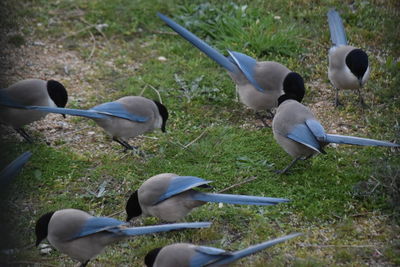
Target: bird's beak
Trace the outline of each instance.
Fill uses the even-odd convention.
[[[66,116],[65,114],[61,114],[65,120]]]

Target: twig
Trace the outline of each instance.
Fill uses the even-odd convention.
[[[168,142],[174,145],[183,148],[181,149],[185,149],[185,146],[178,141],[174,142],[169,140],[167,140]],[[176,157],[178,154],[175,154]]]
[[[142,96],[144,92],[145,92],[148,87],[149,87],[155,91],[158,96],[159,100],[159,101],[162,105],[162,100],[161,96],[159,92],[156,88],[149,84],[144,82],[145,83],[144,87],[140,93],[139,96]]]
[[[80,20],[84,23],[95,28],[108,42],[108,38],[106,36],[99,27],[98,28],[96,24],[91,24],[84,19],[85,18],[80,17]]]
[[[140,137],[147,139],[155,140],[159,140],[159,138],[154,136],[149,136],[143,135]]]
[[[149,84],[145,83],[144,87],[140,93],[139,92],[139,96],[142,96],[143,94],[146,90],[148,86],[148,85]]]
[[[76,35],[83,32],[96,26],[97,25],[90,25],[88,26],[87,26],[82,29],[67,35],[58,39],[57,42],[63,41],[64,40],[68,38]]]
[[[119,211],[114,213],[113,213],[109,215],[106,216],[108,217],[113,217],[122,213],[123,213],[123,211]]]
[[[231,189],[242,185],[250,182],[257,179],[257,177],[253,176],[239,183],[237,183],[226,188],[219,191],[218,193],[222,193],[227,191]]]
[[[90,30],[89,33],[91,37],[91,38],[93,41],[93,46],[88,58],[86,59],[89,60],[90,60],[94,53],[96,48],[96,40],[94,36]]]
[[[162,104],[163,102],[161,98],[161,96],[159,92],[156,88],[149,84],[146,84],[157,93],[160,103]]]
[[[63,137],[67,135],[74,134],[74,133],[82,131],[89,128],[92,128],[92,126],[87,126],[76,130],[65,133],[63,133],[62,132],[61,137]]]
[[[298,39],[303,40],[308,42],[313,43],[323,48],[325,48],[325,46],[321,44],[318,42],[317,42],[314,40],[306,38],[300,38]]]
[[[149,33],[159,34],[174,35],[179,35],[175,32],[171,32],[157,31],[149,31]]]
[[[206,128],[200,135],[190,142],[188,144],[184,145],[184,147],[182,148],[186,149],[190,146],[197,141],[207,132],[208,128]]]

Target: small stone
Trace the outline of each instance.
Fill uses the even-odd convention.
[[[168,59],[166,58],[167,57],[162,56],[158,57],[158,60],[161,61],[165,61]]]

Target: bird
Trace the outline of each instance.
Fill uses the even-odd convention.
[[[368,55],[361,49],[348,45],[342,20],[338,12],[333,9],[330,9],[327,14],[331,37],[332,44],[334,45],[330,48],[328,57],[329,61],[328,76],[330,81],[336,89],[335,106],[341,105],[339,98],[339,89],[357,89],[359,97],[359,101],[362,106],[366,106],[361,94],[360,90],[369,78],[370,74]]]
[[[253,58],[242,53],[228,50],[229,57],[226,57],[189,31],[161,13],[156,14],[170,27],[180,35],[228,71],[230,76],[236,85],[236,89],[239,95],[239,99],[243,104],[252,109],[258,114],[259,111],[265,110],[272,115],[271,109],[277,107],[277,100],[279,96],[283,94],[282,90],[284,81],[291,78],[291,71],[286,67],[278,62],[268,61],[264,61],[258,62]],[[300,87],[303,87],[303,84],[296,84]],[[265,125],[267,124],[262,120]]]
[[[35,228],[36,242],[36,247],[46,238],[56,249],[81,263],[81,267],[87,266],[88,262],[102,252],[106,246],[132,236],[190,228],[207,228],[212,224],[208,222],[180,223],[138,227],[129,227],[126,223],[110,217],[95,217],[81,210],[75,209],[63,209],[44,214],[37,220]]]
[[[26,106],[20,105],[8,99],[0,100],[0,104],[8,107],[12,107],[34,111],[40,111],[64,114],[76,116],[80,116],[92,119],[110,135],[111,135],[113,140],[117,142],[127,150],[135,149],[125,139],[135,137],[144,133],[152,131],[157,128],[160,128],[162,132],[166,132],[166,122],[169,116],[167,108],[161,103],[155,100],[151,100],[141,96],[126,96],[111,102],[107,102],[96,106],[88,110],[60,108],[53,107],[31,106]]]
[[[213,266],[228,266],[228,264],[272,246],[298,236],[302,234],[299,233],[296,233],[264,242],[238,251],[232,252],[217,248],[205,246],[199,246],[187,243],[177,243],[154,249],[147,254],[144,261],[147,267],[190,267]]]
[[[276,171],[278,173],[285,173],[300,159],[307,159],[318,153],[326,153],[323,148],[330,143],[359,145],[364,146],[376,146],[399,147],[399,144],[371,139],[333,134],[327,134],[319,121],[315,117],[311,110],[301,103],[305,93],[305,89],[301,92],[297,89],[285,83],[284,88],[285,94],[279,97],[278,102],[279,104],[274,118],[272,122],[272,128],[274,137],[278,144],[290,155],[295,159],[284,169]],[[300,75],[297,79],[302,79]]]
[[[273,205],[284,202],[289,202],[289,200],[281,198],[262,197],[242,195],[225,194],[205,193],[194,190],[194,188],[201,187],[211,187],[207,184],[211,182],[195,176],[179,176],[173,173],[163,173],[154,176],[145,181],[129,198],[126,205],[127,221],[142,214],[157,217],[164,221],[170,222],[179,220],[186,216],[191,210],[208,202],[216,202],[232,204],[263,205]]]
[[[19,174],[23,167],[29,160],[31,158],[32,154],[32,153],[28,151],[22,154],[9,164],[0,172],[0,190],[1,190],[10,183],[13,178]]]
[[[47,81],[39,79],[26,79],[17,82],[6,88],[0,89],[0,99],[9,101],[13,101],[19,105],[32,106],[65,107],[68,101],[68,94],[66,89],[60,82],[53,80],[49,80]],[[0,123],[13,127],[24,139],[30,143],[33,143],[33,139],[23,128],[23,126],[42,119],[48,114],[46,112],[36,111],[30,111],[1,106],[0,107]]]

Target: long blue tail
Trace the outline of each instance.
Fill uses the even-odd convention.
[[[92,108],[88,110],[74,109],[54,107],[42,106],[25,106],[17,103],[11,99],[5,94],[0,91],[0,105],[12,108],[41,111],[51,113],[63,114],[68,115],[79,116],[94,119],[106,119],[110,116],[125,119],[136,122],[147,122],[148,118],[131,113],[126,110],[121,103],[113,102],[109,102],[101,104]]]
[[[381,146],[396,147],[400,147],[400,145],[398,144],[393,143],[384,141],[382,141],[371,139],[357,137],[338,135],[330,134],[326,134],[325,138],[326,142],[333,143],[344,144],[348,144],[366,146]]]
[[[41,106],[26,106],[26,109],[33,110],[43,111],[45,112],[61,114],[77,116],[81,116],[81,117],[102,119],[107,118],[107,115],[104,115],[91,110],[72,109],[66,108],[51,107]]]
[[[328,22],[330,30],[331,38],[332,43],[336,46],[343,45],[347,45],[347,41],[345,31],[342,20],[338,12],[333,9],[330,9],[327,14],[328,18]]]
[[[273,205],[285,202],[289,202],[289,200],[287,199],[280,198],[262,197],[242,195],[224,194],[218,194],[208,193],[196,192],[192,197],[193,199],[208,202],[218,202],[232,204],[255,205]]]
[[[211,224],[210,222],[196,222],[192,223],[179,223],[169,224],[150,226],[139,227],[135,227],[124,229],[121,230],[122,233],[127,236],[140,235],[148,234],[160,232],[167,232],[167,231],[184,229],[193,228],[209,228]]]
[[[290,239],[298,236],[302,234],[300,233],[295,233],[286,236],[275,239],[258,244],[239,251],[234,252],[231,256],[225,258],[218,261],[213,262],[213,264],[220,265],[229,263],[235,261],[239,259],[255,253],[262,250],[272,246]]]
[[[32,155],[32,153],[28,151],[24,153],[17,158],[3,169],[0,173],[0,185],[3,186],[7,185],[14,177],[18,175],[22,168]]]
[[[226,57],[206,43],[202,40],[186,29],[161,13],[157,13],[158,17],[159,17],[170,27],[184,38],[195,46],[220,65],[229,71],[235,73],[237,73],[239,70],[236,65],[232,62]]]
[[[14,101],[10,98],[4,93],[3,94],[0,89],[0,105],[5,106],[11,108],[23,109],[28,110],[34,110],[46,112],[51,113],[63,114],[68,115],[80,116],[90,118],[107,118],[107,116],[90,110],[71,109],[65,108],[52,107],[44,106],[27,106],[19,104]]]

